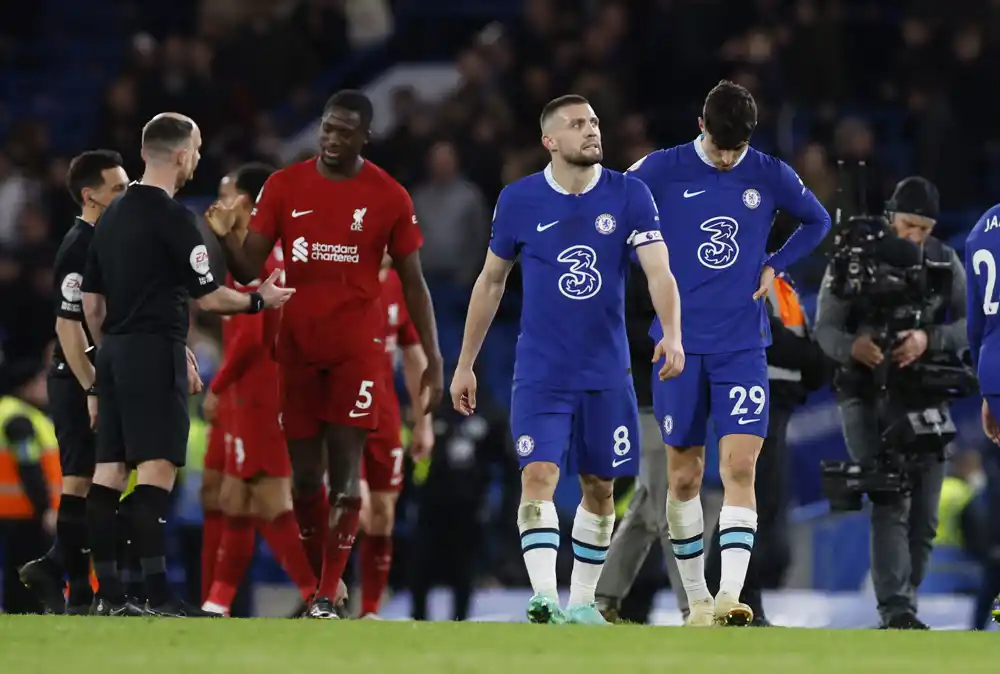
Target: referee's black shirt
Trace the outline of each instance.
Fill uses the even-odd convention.
[[[208,252],[193,213],[170,197],[160,188],[134,183],[106,209],[95,232],[84,274],[83,291],[105,295],[107,313],[103,326],[105,335],[163,334],[182,342],[186,341],[189,325],[188,297],[197,299],[217,289],[218,285],[211,271]]]
[[[87,262],[89,249],[94,235],[94,226],[78,217],[73,226],[66,234],[55,256],[54,269],[54,278],[57,301],[55,312],[56,317],[81,322],[89,345],[93,342],[83,314],[82,299],[83,276]],[[66,362],[64,353],[60,342],[56,340],[53,357],[53,364],[57,367]]]

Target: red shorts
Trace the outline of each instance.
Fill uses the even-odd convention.
[[[226,437],[226,429],[224,424],[217,423],[210,426],[208,433],[207,446],[204,461],[204,469],[223,472],[225,468],[227,453],[225,435]]]
[[[401,440],[401,430],[399,425],[391,422],[385,430],[381,428],[376,432],[369,435],[366,443],[362,465],[362,478],[368,482],[369,488],[371,492],[401,491],[403,484],[403,466],[404,452]]]
[[[354,359],[330,366],[313,366],[281,365],[283,407],[282,420],[285,436],[289,441],[317,437],[326,423],[372,430],[378,427],[379,396],[387,394],[380,388],[386,363],[385,354],[378,352],[367,357]]]
[[[245,481],[260,476],[275,477],[290,477],[291,467],[285,439],[280,427],[277,413],[254,406],[248,406],[237,409],[231,434],[227,434],[225,474]]]

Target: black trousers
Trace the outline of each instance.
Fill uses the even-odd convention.
[[[44,531],[39,520],[10,520],[0,519],[0,549],[3,557],[0,572],[3,576],[2,591],[2,602],[3,612],[13,614],[41,614],[44,609],[31,592],[20,581],[17,570],[24,564],[45,555],[51,544],[50,538]]]
[[[475,564],[480,545],[481,524],[476,516],[478,504],[433,504],[425,501],[421,506],[416,534],[413,539],[413,547],[409,578],[412,601],[412,617],[416,620],[427,620],[427,600],[430,590],[437,585],[449,587],[453,593],[453,620],[467,620],[475,575]]]
[[[760,590],[779,588],[790,563],[790,548],[787,517],[787,507],[789,499],[789,459],[787,431],[793,408],[772,400],[769,418],[768,434],[756,466],[755,490],[757,503],[758,525],[754,546],[740,600],[751,607],[757,616],[764,616]],[[721,554],[719,548],[719,524],[717,523],[712,535],[706,563],[706,581],[713,596],[718,592],[721,573]]]

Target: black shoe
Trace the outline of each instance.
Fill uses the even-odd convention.
[[[173,599],[163,604],[153,607],[147,601],[144,611],[144,615],[152,617],[183,618],[221,618],[223,614],[207,611],[181,600]]]
[[[112,602],[98,595],[95,598],[90,610],[90,615],[108,617],[141,617],[144,611],[139,607],[126,600],[124,603]]]
[[[930,630],[930,627],[917,618],[915,614],[911,613],[901,613],[893,616],[886,622],[881,625],[879,629],[921,630]]]
[[[753,620],[749,624],[750,627],[769,627],[773,626],[766,617],[760,614],[755,613]]]
[[[317,619],[336,620],[340,618],[336,608],[331,600],[326,597],[319,597],[314,599],[310,606],[306,617],[312,619]]]
[[[51,560],[43,557],[27,563],[19,569],[19,577],[23,585],[30,589],[43,605],[46,613],[61,615],[66,613],[66,602],[63,590],[64,586],[62,577]]]

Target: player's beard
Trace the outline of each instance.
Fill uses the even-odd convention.
[[[603,152],[602,148],[597,148],[597,152],[588,154],[581,150],[574,153],[564,153],[563,156],[567,164],[583,168],[589,167],[600,163],[603,159]]]

